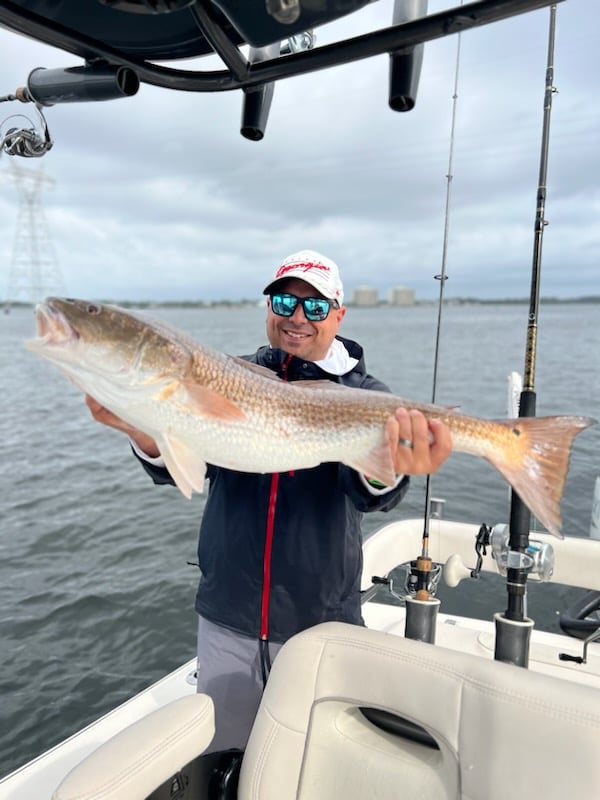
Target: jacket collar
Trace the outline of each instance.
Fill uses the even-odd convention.
[[[313,362],[308,362],[293,355],[287,367],[287,376],[292,379],[296,377],[311,378],[326,378],[337,377],[323,369],[317,364]],[[260,347],[254,357],[257,363],[275,371],[279,370],[287,355],[283,350],[267,346]],[[346,373],[355,372],[366,374],[366,369],[364,358],[364,352],[362,346],[355,341],[339,336],[335,338],[343,344],[351,358],[356,360],[357,364]]]

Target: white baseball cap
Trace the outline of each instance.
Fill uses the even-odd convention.
[[[264,290],[262,294],[271,294],[276,287],[278,282],[291,278],[301,279],[313,287],[325,298],[337,301],[338,305],[342,307],[344,293],[338,267],[334,261],[313,250],[303,250],[287,257],[277,268],[274,276]]]

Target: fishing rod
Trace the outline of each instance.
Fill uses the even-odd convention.
[[[440,602],[432,597],[431,588],[440,576],[432,571],[434,566],[429,553],[429,530],[431,515],[431,475],[427,474],[426,479],[424,513],[424,525],[421,552],[416,561],[411,564],[411,574],[416,585],[415,598],[407,597],[406,637],[433,641],[435,633],[435,619]],[[446,269],[448,246],[453,170],[455,132],[457,112],[461,38],[460,32],[457,37],[457,46],[453,89],[449,152],[446,179],[446,193],[441,268],[440,273],[433,277],[439,282],[438,311],[434,357],[431,403],[436,404],[438,369],[440,355],[441,325],[445,285],[448,278]],[[423,600],[427,605],[419,605]]]
[[[447,259],[452,185],[456,119],[457,115],[458,89],[461,40],[460,33],[457,38],[457,49],[454,82],[449,153],[446,180],[446,193],[441,268],[441,272],[433,277],[439,282],[438,313],[436,330],[431,401],[435,405],[437,398],[437,384],[440,353],[441,323],[445,285],[448,278],[446,267]],[[426,485],[422,555],[427,558],[429,547],[429,524],[431,516],[430,502],[431,486],[431,475],[427,475]]]
[[[528,552],[531,514],[519,496],[511,489],[511,498],[507,579],[507,607],[505,613],[496,615],[496,632],[495,659],[527,667],[530,634],[534,623],[526,615],[527,576],[534,562]],[[519,417],[533,417],[536,411],[535,374],[537,348],[538,318],[540,300],[540,280],[543,232],[548,223],[545,217],[550,124],[553,94],[557,91],[553,84],[554,72],[554,49],[557,5],[550,5],[550,13],[541,146],[536,208],[528,322],[526,341],[523,387],[519,401]]]

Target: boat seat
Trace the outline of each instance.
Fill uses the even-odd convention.
[[[283,646],[275,661],[243,759],[237,800],[349,800],[418,798],[422,800],[505,800],[510,797],[562,800],[566,797],[596,798],[600,781],[600,693],[594,688],[503,663],[372,630],[339,623],[325,623],[295,636]],[[361,709],[380,709],[389,723],[382,725]]]
[[[205,750],[214,735],[214,707],[211,699],[205,694],[190,694],[166,704],[126,728],[103,744],[78,764],[62,781],[52,796],[52,800],[142,800]]]
[[[344,623],[323,623],[292,638],[279,650],[242,761],[237,800],[404,800],[505,800],[510,797],[562,800],[570,796],[587,800],[596,797],[600,783],[600,693],[597,689],[484,658]],[[212,701],[203,694],[183,696],[123,730],[82,761],[63,781],[53,795],[53,800],[142,800],[206,749],[214,733]]]

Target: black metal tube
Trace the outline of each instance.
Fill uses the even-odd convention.
[[[495,614],[495,621],[496,636],[495,643],[495,660],[501,661],[523,667],[528,667],[530,638],[533,627],[533,621],[528,619],[517,621],[509,621],[500,614]]]
[[[207,8],[200,4],[196,3],[189,10],[206,40],[228,68],[232,76],[239,81],[243,81],[247,74],[249,64],[238,49],[209,14]]]
[[[111,100],[135,95],[139,88],[139,80],[135,72],[127,67],[103,65],[91,65],[66,68],[49,69],[38,67],[31,71],[27,83],[27,91],[30,99],[44,106],[51,106],[57,103],[99,101]]]
[[[265,132],[274,91],[274,83],[268,83],[256,89],[246,91],[244,95],[242,109],[242,116],[240,128],[240,132],[243,137],[252,141],[260,141],[264,136]]]
[[[389,90],[389,97],[388,102],[391,109],[398,112],[405,112],[411,110],[415,105],[423,58],[424,44],[414,47],[406,48],[390,53]],[[392,20],[394,25],[400,24],[426,16],[428,0],[395,0]]]
[[[435,643],[436,626],[438,610],[440,605],[440,600],[436,598],[431,598],[427,600],[418,600],[409,595],[405,598],[406,606],[405,631],[405,638],[421,641],[433,644]]]
[[[241,135],[252,141],[260,141],[264,136],[274,92],[274,83],[269,83],[253,89],[244,90],[240,129]],[[249,48],[249,63],[258,63],[270,58],[276,58],[280,52],[281,44],[278,42],[273,45],[261,48]]]

